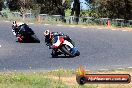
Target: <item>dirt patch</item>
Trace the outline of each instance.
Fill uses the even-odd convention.
[[[53,80],[58,80],[59,81],[60,80],[61,81],[67,85],[77,85],[76,79],[76,75],[68,76],[67,76],[63,77],[65,76],[59,77],[52,75],[48,75],[48,78],[55,79]]]
[[[76,81],[76,75],[67,76],[63,76],[61,77],[60,75],[60,78],[56,76],[52,75],[49,75],[48,77],[55,80],[60,80],[67,85],[72,86],[77,86],[78,85]],[[96,88],[132,88],[132,82],[128,84],[93,84],[91,85],[96,86]],[[96,71],[98,72],[94,72],[94,74],[128,74],[132,75],[132,72],[126,71]],[[89,72],[89,74],[93,74],[93,72]],[[89,86],[89,84],[84,84],[87,86]]]

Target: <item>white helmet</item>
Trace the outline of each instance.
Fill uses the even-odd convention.
[[[46,36],[50,35],[50,31],[49,30],[45,30],[44,32],[44,36]]]
[[[17,22],[15,21],[13,21],[12,26],[17,26]]]

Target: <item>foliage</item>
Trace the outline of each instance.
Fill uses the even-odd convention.
[[[43,14],[58,15],[66,16],[65,15],[65,10],[67,9],[71,9],[71,0],[10,0],[9,3],[9,9],[12,11],[20,11],[22,15],[23,14],[28,10],[30,9],[34,10],[32,11],[36,13],[37,10],[39,12],[37,13]],[[79,0],[75,1],[77,0],[73,1],[75,2],[75,9],[74,9],[76,17],[77,16],[79,16],[80,12],[80,6],[78,5],[81,5],[76,3],[79,3]]]
[[[3,4],[2,0],[0,0],[0,12],[2,9],[2,4]]]
[[[71,14],[71,9],[66,9],[65,12],[65,16],[70,16]]]
[[[34,74],[32,73],[28,74],[22,73],[2,73],[4,74],[0,74],[0,88],[63,88],[67,86],[61,82],[50,79],[43,74],[41,73]]]
[[[64,8],[62,4],[62,0],[37,0],[37,3],[41,5],[41,8],[40,13],[49,14],[62,15],[64,16]]]
[[[90,15],[94,17],[102,17],[117,18],[128,19],[132,19],[132,15],[131,17],[132,11],[132,0],[86,0],[87,4],[88,5],[89,5],[91,12],[91,14]]]

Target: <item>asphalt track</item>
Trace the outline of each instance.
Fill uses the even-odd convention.
[[[41,43],[20,43],[16,42],[16,37],[12,34],[11,29],[11,22],[6,22],[0,21],[0,71],[7,70],[35,70],[52,70],[60,68],[73,69],[74,69],[80,65],[84,66],[87,70],[108,69],[114,68],[131,67],[132,65],[132,32],[131,32],[116,30],[115,31],[106,29],[101,29],[74,27],[62,26],[35,24],[29,24],[30,26],[35,32],[39,39],[40,39]],[[51,58],[50,52],[51,52],[45,44],[44,41],[43,32],[45,29],[49,29],[53,31],[60,31],[70,36],[75,42],[76,46],[82,54],[78,57],[71,58],[61,57],[55,58]]]

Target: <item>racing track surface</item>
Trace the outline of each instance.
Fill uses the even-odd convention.
[[[58,26],[52,25],[44,25],[39,24],[33,25],[34,24],[29,24],[30,26],[35,32],[39,39],[40,39],[41,43],[20,43],[16,42],[16,37],[12,34],[11,29],[11,22],[6,22],[0,21],[0,69],[1,71],[6,70],[30,70],[28,69],[37,70],[50,70],[57,69],[61,67],[68,69],[74,69],[80,65],[83,65],[87,70],[106,69],[114,68],[127,67],[131,67],[132,65],[132,32],[115,31],[106,29],[93,29],[77,27]],[[45,29],[49,29],[53,31],[60,31],[66,34],[67,34],[75,41],[76,45],[81,53],[82,54],[78,57],[70,58],[61,57],[57,58],[51,58],[50,52],[51,52],[45,44],[44,41],[43,32]]]

